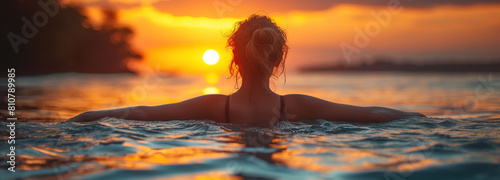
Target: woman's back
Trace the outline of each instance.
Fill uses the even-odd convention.
[[[284,98],[274,93],[270,94],[265,94],[258,96],[253,97],[242,95],[236,93],[231,95],[230,95],[226,101],[225,111],[226,115],[224,122],[229,123],[258,123],[267,122],[275,120],[285,120],[286,114],[285,112],[286,108]]]

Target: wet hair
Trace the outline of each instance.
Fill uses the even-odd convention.
[[[240,76],[247,80],[254,81],[264,80],[264,78],[277,77],[284,73],[284,65],[288,50],[286,32],[278,26],[269,16],[254,14],[245,20],[236,23],[235,27],[229,37],[227,47],[233,50],[233,58],[229,67],[231,77],[235,75],[237,83]]]

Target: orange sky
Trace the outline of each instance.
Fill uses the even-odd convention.
[[[301,2],[289,1],[280,1],[216,0],[212,1],[190,0],[173,0],[169,1],[153,0],[85,0],[71,0],[85,4],[89,18],[98,23],[101,7],[111,7],[117,10],[121,24],[132,26],[135,32],[132,44],[143,53],[145,62],[150,66],[158,67],[162,70],[189,73],[225,73],[231,56],[225,48],[227,38],[222,35],[229,33],[235,22],[254,12],[266,13],[276,20],[278,24],[287,30],[291,49],[287,61],[287,70],[293,70],[298,67],[321,63],[343,63],[347,61],[340,44],[344,43],[357,48],[357,52],[350,55],[351,63],[355,63],[362,59],[369,59],[379,56],[423,62],[450,59],[457,61],[500,58],[500,3],[471,3],[467,1],[458,1],[461,5],[454,5],[445,0],[440,0],[444,3],[416,2],[412,4],[401,2],[400,12],[390,11],[387,1],[355,1],[351,3],[318,0]],[[206,65],[201,58],[207,49],[213,49],[219,52],[221,59],[217,65]],[[367,28],[372,33],[367,35],[369,42],[360,46],[355,44],[355,37],[359,37],[358,29],[363,33],[367,33]],[[391,17],[380,22],[372,14],[386,12]]]

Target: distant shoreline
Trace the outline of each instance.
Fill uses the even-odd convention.
[[[397,64],[390,62],[377,62],[372,64],[365,64],[356,66],[338,65],[322,65],[300,68],[298,72],[313,72],[344,71],[364,71],[368,72],[381,71],[390,71],[413,72],[440,72],[447,73],[470,72],[500,72],[500,63],[482,64],[427,64],[423,65],[403,64]]]

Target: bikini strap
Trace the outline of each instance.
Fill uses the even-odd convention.
[[[229,103],[230,95],[228,95],[226,100],[225,109],[225,121],[226,123],[230,123],[229,116]]]
[[[279,121],[285,121],[287,120],[286,113],[286,108],[285,103],[284,96],[280,96],[280,104],[281,112],[280,116]]]

